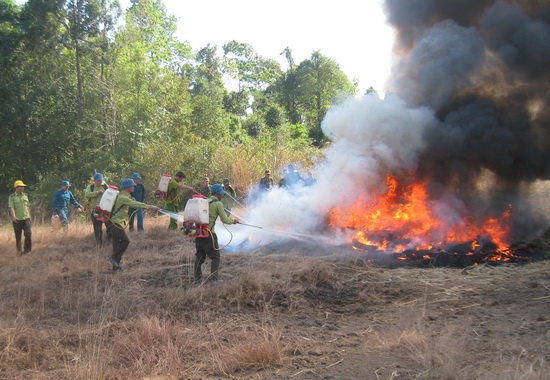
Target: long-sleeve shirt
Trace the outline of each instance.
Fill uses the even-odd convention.
[[[215,233],[214,226],[215,228],[215,223],[219,215],[222,222],[226,224],[234,224],[235,220],[227,216],[222,202],[217,199],[216,196],[213,196],[208,199],[209,205],[209,228],[212,233]]]
[[[259,182],[259,187],[260,191],[271,191],[273,188],[274,180],[270,177],[262,177]]]
[[[108,187],[109,186],[105,183],[99,186],[97,186],[93,183],[87,187],[85,192],[85,196],[88,200],[90,207],[92,208],[99,204],[101,197],[103,193]]]
[[[134,191],[132,194],[132,196],[135,200],[140,202],[144,202],[145,198],[145,189],[143,184],[141,183],[136,183],[135,186]]]
[[[223,196],[221,200],[221,201],[226,209],[231,210],[234,205],[234,198],[236,197],[236,193],[234,189],[230,186],[226,186],[228,187],[224,187],[224,190],[228,193],[224,195]]]
[[[125,189],[119,192],[112,210],[111,221],[113,223],[125,227],[127,223],[127,219],[128,211],[130,207],[136,209],[148,209],[150,205],[140,202],[136,201],[131,198],[131,193]]]
[[[171,179],[168,186],[168,193],[166,201],[167,204],[171,204],[178,208],[180,207],[182,202],[182,198],[181,196],[182,190],[180,187],[181,183],[175,180],[176,179]]]
[[[70,190],[63,191],[65,190],[60,189],[54,192],[53,203],[53,211],[56,212],[64,208],[68,208],[69,204],[73,204],[77,208],[82,208],[82,206],[76,199]]]

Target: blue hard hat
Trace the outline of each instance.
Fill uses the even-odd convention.
[[[142,179],[141,175],[140,174],[136,172],[137,173],[133,173],[131,177],[133,179]]]
[[[127,178],[122,181],[120,188],[123,189],[131,187],[135,187],[136,185],[132,179],[131,178]]]
[[[103,181],[104,179],[103,175],[100,173],[95,173],[93,177],[94,181],[95,180]]]
[[[221,184],[215,184],[211,186],[211,191],[212,193],[216,193],[222,195],[228,194],[227,193],[223,188]]]
[[[70,181],[63,180],[65,181],[61,181],[61,186],[66,186],[70,187],[71,186],[69,182]]]

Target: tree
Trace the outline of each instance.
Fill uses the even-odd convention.
[[[264,90],[278,78],[283,74],[279,63],[271,59],[266,59],[255,53],[251,45],[233,40],[223,46],[224,58],[227,72],[238,81],[238,92],[242,91],[246,89],[253,90]]]
[[[153,141],[161,140],[168,144],[178,144],[190,129],[189,117],[191,110],[189,89],[190,79],[186,68],[191,57],[191,50],[188,45],[178,42],[175,36],[176,28],[176,21],[174,17],[167,14],[164,6],[160,0],[132,0],[132,4],[126,16],[126,22],[116,37],[115,57],[113,76],[115,83],[114,97],[116,118],[113,140],[116,161],[124,165],[136,165],[135,156],[142,157],[135,152],[144,153],[147,145]]]
[[[227,90],[223,83],[222,76],[221,59],[216,55],[217,47],[208,45],[199,50],[196,57],[198,65],[196,71],[191,92],[193,96],[192,104],[193,110],[191,116],[191,128],[194,133],[204,139],[225,140],[229,137],[229,114],[225,111],[224,104],[224,99],[227,99]]]
[[[3,78],[0,82],[0,123],[3,127],[3,137],[0,141],[0,178],[2,183],[10,183],[9,189],[11,189],[11,179],[22,175],[23,168],[19,166],[18,160],[18,156],[14,155],[13,146],[16,141],[15,137],[20,126],[17,116],[17,102],[18,94],[21,84],[17,71],[19,59],[18,50],[21,44],[23,36],[19,21],[20,15],[20,8],[11,0],[0,0],[0,78]]]
[[[293,90],[296,96],[297,109],[303,119],[304,123],[308,128],[310,136],[314,141],[317,146],[322,146],[327,140],[323,135],[320,127],[323,119],[326,113],[333,103],[338,101],[343,97],[353,96],[357,90],[344,73],[339,67],[337,63],[322,55],[319,51],[315,51],[310,58],[300,63],[296,70],[292,79]]]

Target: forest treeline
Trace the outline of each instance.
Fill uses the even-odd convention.
[[[129,8],[123,12],[117,0],[29,0],[20,6],[13,0],[0,0],[0,123],[3,133],[0,151],[0,182],[3,193],[11,192],[14,179],[22,179],[36,195],[49,199],[61,179],[71,180],[73,190],[84,189],[96,171],[103,173],[111,184],[118,185],[121,179],[136,171],[154,183],[162,173],[173,173],[182,169],[193,182],[207,175],[214,181],[229,177],[242,188],[259,179],[265,167],[276,171],[291,161],[307,168],[323,155],[322,147],[328,142],[319,128],[324,116],[332,104],[357,92],[357,84],[352,83],[335,62],[318,51],[312,52],[311,57],[299,63],[294,62],[290,46],[282,52],[288,64],[284,71],[278,61],[259,56],[249,44],[230,40],[220,48],[209,45],[197,48],[176,39],[177,19],[167,12],[161,0],[132,0]]]

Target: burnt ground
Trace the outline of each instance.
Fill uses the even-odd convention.
[[[357,251],[352,261],[348,248],[341,247],[345,252],[320,251],[307,244],[266,248],[264,254],[273,258],[289,252],[308,257],[325,254],[323,262],[331,268],[331,280],[320,278],[302,291],[300,305],[293,313],[284,313],[286,337],[292,347],[290,365],[272,372],[245,376],[249,378],[348,379],[502,379],[544,379],[550,377],[550,262],[550,233],[542,238],[513,246],[514,260],[481,262],[472,266],[463,266],[468,260],[449,260],[453,265],[442,265],[441,253],[422,261],[403,261],[401,255],[390,257],[379,252],[369,253]]]
[[[11,253],[9,236],[0,250],[0,290],[3,306],[0,312],[0,377],[8,379],[222,379],[541,379],[550,379],[550,233],[515,247],[522,260],[479,263],[460,267],[439,265],[441,252],[435,253],[438,259],[419,262],[377,252],[365,252],[346,246],[318,246],[302,242],[275,244],[247,253],[223,253],[221,271],[225,284],[192,286],[193,243],[162,227],[131,235],[131,247],[125,255],[125,272],[113,276],[105,259],[110,249],[94,250],[89,226],[81,238],[51,234],[36,228],[36,248],[30,256],[16,257]],[[243,342],[260,353],[270,347],[274,352],[261,361],[254,355],[239,357]],[[157,336],[151,334],[156,320],[165,323]]]

